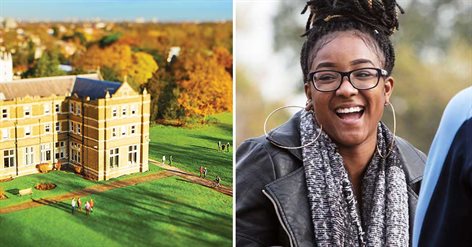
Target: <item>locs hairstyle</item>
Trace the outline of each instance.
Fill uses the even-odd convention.
[[[375,49],[383,53],[384,63],[384,68],[390,76],[394,66],[395,58],[394,48],[389,38],[399,27],[397,7],[402,14],[405,13],[395,0],[349,0],[345,1],[329,0],[310,0],[306,5],[302,12],[303,15],[309,8],[310,14],[306,24],[306,32],[302,35],[307,38],[303,45],[301,52],[300,60],[305,83],[309,81],[307,77],[315,54],[320,48],[320,42],[323,38],[332,33],[342,31],[354,31],[361,34],[366,41],[373,44]]]

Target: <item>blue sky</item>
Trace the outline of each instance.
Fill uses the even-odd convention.
[[[209,21],[232,20],[232,0],[94,0],[0,0],[0,17],[11,17],[18,19],[32,21],[45,21],[68,20],[78,19],[81,20],[90,20],[98,17],[103,20],[134,20],[139,17],[143,17],[145,20],[149,21],[155,18],[160,21]]]

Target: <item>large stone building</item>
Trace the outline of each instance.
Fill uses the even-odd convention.
[[[54,164],[58,160],[80,172],[90,179],[105,180],[127,174],[148,171],[150,95],[145,90],[139,94],[126,83],[111,82],[100,80],[98,74],[87,74],[89,75],[65,76],[17,80],[7,82],[0,82],[0,177],[21,176],[38,172],[37,164]]]

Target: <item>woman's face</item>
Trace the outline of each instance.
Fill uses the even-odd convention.
[[[308,99],[312,99],[312,101],[318,123],[322,125],[323,129],[338,146],[350,147],[369,142],[376,142],[377,125],[381,118],[383,113],[385,103],[389,101],[390,96],[392,92],[394,81],[391,77],[386,78],[381,77],[377,87],[367,90],[357,90],[351,85],[345,76],[340,86],[336,91],[330,92],[321,92],[316,90],[311,81],[305,84],[305,91]],[[326,43],[317,52],[310,68],[310,72],[321,70],[334,70],[343,72],[347,72],[356,69],[371,67],[384,69],[378,55],[372,46],[368,46],[364,40],[352,32],[346,31],[337,33]]]

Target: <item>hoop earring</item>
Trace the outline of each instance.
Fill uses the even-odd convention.
[[[322,129],[322,125],[320,123],[320,129],[319,133],[313,141],[304,145],[300,146],[291,147],[289,146],[285,146],[272,139],[268,134],[266,129],[267,123],[270,117],[275,113],[280,110],[287,108],[300,108],[304,109],[306,108],[301,106],[287,105],[289,106],[284,106],[277,108],[274,110],[266,117],[263,128],[264,128],[264,132],[266,139],[274,145],[281,148],[290,150],[299,149],[303,148],[312,144],[321,136]]]
[[[393,106],[390,102],[387,102],[386,105],[388,105],[391,107],[393,114],[393,120],[394,124],[393,129],[393,137],[391,142],[389,146],[387,154],[384,156],[382,155],[379,147],[377,143],[377,151],[380,157],[384,159],[385,159],[390,155],[393,150],[393,146],[395,142],[396,132],[396,119],[395,110]]]

